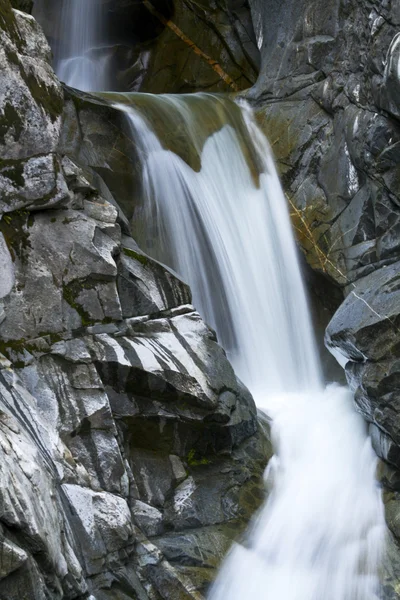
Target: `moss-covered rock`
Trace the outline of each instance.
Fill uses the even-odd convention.
[[[40,28],[31,16],[21,12],[12,10],[8,1],[3,0],[0,9],[0,29],[1,51],[0,66],[2,83],[2,93],[0,99],[0,147],[3,160],[21,160],[37,154],[47,154],[56,148],[60,131],[60,116],[63,105],[63,96],[62,89],[50,66],[50,48]]]

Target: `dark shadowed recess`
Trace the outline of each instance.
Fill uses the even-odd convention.
[[[152,93],[189,93],[199,91],[239,91],[251,87],[257,79],[260,65],[260,57],[248,0],[221,0],[217,2],[206,0],[199,2],[191,0],[103,0],[98,0],[104,12],[104,45],[110,58],[110,71],[112,75],[107,89],[118,91],[138,91]],[[52,48],[56,64],[58,57],[64,57],[65,29],[61,24],[61,13],[71,0],[56,1],[50,0],[34,0],[33,14],[42,26]],[[28,2],[30,7],[29,0],[14,0],[15,6]]]

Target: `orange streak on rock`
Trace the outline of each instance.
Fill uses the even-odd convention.
[[[186,36],[182,30],[175,25],[172,21],[168,20],[153,6],[149,0],[143,0],[143,3],[150,12],[155,16],[166,26],[170,29],[186,44],[193,50],[193,52],[205,60],[218,75],[224,81],[235,91],[239,91],[239,88],[235,82],[222,68],[219,63],[205,53],[191,40]]]

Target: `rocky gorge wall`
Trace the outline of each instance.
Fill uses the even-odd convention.
[[[0,431],[0,596],[1,600],[88,599],[201,599],[223,555],[263,498],[262,471],[271,453],[267,424],[258,420],[253,400],[235,375],[218,341],[191,304],[190,289],[173,273],[141,252],[130,235],[127,224],[109,192],[107,200],[89,181],[81,167],[62,151],[62,115],[65,103],[63,90],[50,65],[50,48],[40,28],[31,15],[12,9],[8,0],[0,0]]]
[[[250,8],[247,0],[224,0],[216,2],[185,0],[99,0],[105,25],[104,39],[110,83],[108,88],[117,91],[138,91],[152,93],[190,93],[198,91],[237,91],[247,88],[256,82],[260,61],[260,56],[253,27]],[[35,0],[33,14],[42,25],[56,56],[63,51],[65,28],[61,22],[63,3],[52,0]]]
[[[11,10],[7,0],[0,0],[1,53],[0,128],[1,257],[0,330],[2,361],[2,470],[0,598],[57,598],[201,598],[220,558],[260,501],[263,489],[259,478],[271,450],[249,394],[241,387],[213,336],[190,305],[190,290],[172,273],[142,253],[131,237],[129,222],[133,186],[131,148],[119,116],[100,99],[62,88],[49,65],[50,50],[39,28],[29,16]],[[125,42],[116,44],[119,88],[153,92],[240,91],[252,104],[275,153],[303,254],[318,278],[312,282],[325,308],[332,313],[344,297],[327,330],[326,343],[340,354],[358,406],[369,424],[374,447],[381,459],[380,476],[384,485],[388,526],[400,541],[399,293],[399,181],[400,141],[399,60],[400,10],[395,0],[365,0],[252,0],[245,2],[157,3],[156,10],[167,15],[164,23],[153,12],[155,31],[132,50]],[[392,541],[387,569],[385,598],[399,598],[400,559],[396,541]],[[328,281],[333,294],[322,291]],[[215,60],[225,78],[212,67]]]

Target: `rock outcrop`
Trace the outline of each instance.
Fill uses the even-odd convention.
[[[202,598],[222,556],[263,498],[262,471],[271,452],[267,424],[258,421],[253,399],[237,378],[215,336],[193,308],[189,288],[169,269],[142,253],[128,232],[127,224],[104,183],[107,199],[95,188],[79,165],[60,150],[64,93],[49,64],[50,48],[34,18],[11,8],[8,0],[0,0],[0,268],[0,597],[5,600],[84,599],[98,600]]]
[[[351,290],[328,326],[327,341],[330,347],[340,353],[346,365],[346,372],[356,391],[356,401],[367,420],[372,424],[372,436],[379,455],[396,467],[400,469],[399,452],[400,439],[399,422],[399,381],[398,377],[400,341],[399,337],[400,313],[400,265],[398,262],[373,272],[358,281]]]
[[[400,130],[393,102],[396,86],[393,70],[396,48],[395,40],[400,22],[396,3],[340,1],[324,2],[315,0],[311,2],[286,2],[276,7],[271,0],[268,22],[264,24],[263,64],[258,82],[249,94],[259,108],[260,123],[269,137],[280,167],[302,247],[310,264],[342,287],[358,279],[380,266],[397,260],[399,220],[398,207],[399,186],[398,173],[399,157],[396,152]]]

